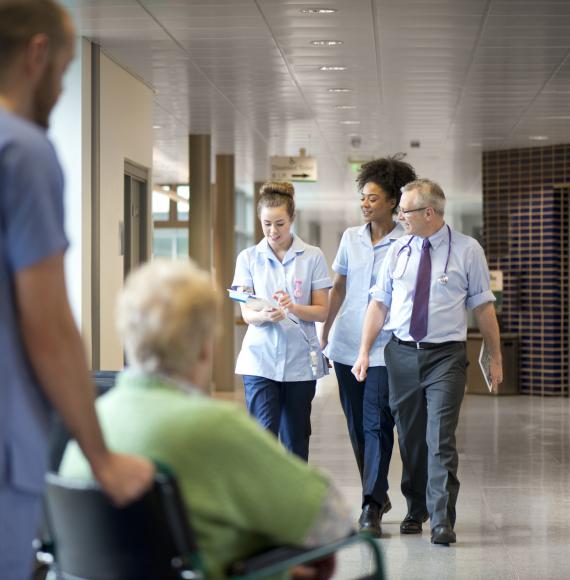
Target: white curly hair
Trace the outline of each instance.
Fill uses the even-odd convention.
[[[147,373],[183,374],[190,370],[197,359],[206,339],[211,338],[217,330],[217,313],[220,303],[220,296],[212,281],[209,273],[201,269],[191,260],[186,262],[157,259],[132,272],[128,277],[117,303],[117,328],[123,339],[127,358],[132,367]]]

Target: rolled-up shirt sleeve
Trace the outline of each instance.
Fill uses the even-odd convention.
[[[248,253],[247,249],[240,252],[236,261],[236,265],[232,287],[245,287],[254,289],[252,275],[249,264]]]
[[[468,261],[468,288],[466,304],[467,308],[473,309],[487,302],[494,302],[496,299],[490,288],[490,275],[488,266],[483,249],[478,243],[472,251]]]
[[[316,259],[311,282],[311,290],[313,291],[332,287],[332,281],[329,275],[329,273],[325,258],[320,249]]]
[[[394,243],[388,251],[385,258],[381,264],[377,279],[376,284],[371,287],[369,291],[370,296],[375,300],[383,303],[386,307],[390,308],[392,299],[392,285],[391,266],[394,254],[394,249],[395,245]]]
[[[348,265],[347,238],[348,234],[346,230],[343,235],[335,258],[332,265],[332,269],[337,273],[344,276],[348,275]]]

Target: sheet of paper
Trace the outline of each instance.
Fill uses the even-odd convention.
[[[243,292],[232,289],[227,289],[229,298],[236,302],[243,303],[246,307],[255,311],[259,311],[268,308],[278,308],[277,304],[266,299],[246,292]],[[298,325],[299,321],[296,316],[285,311],[287,315],[285,319],[281,321],[281,323]]]
[[[479,358],[479,365],[481,369],[485,382],[489,391],[492,392],[492,382],[491,378],[490,369],[491,357],[490,352],[487,348],[485,343],[483,340],[481,347]]]

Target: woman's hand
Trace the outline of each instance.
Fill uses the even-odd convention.
[[[289,294],[283,290],[278,290],[271,296],[278,304],[280,308],[291,314],[295,314],[296,305]]]
[[[368,354],[360,352],[357,360],[351,370],[352,373],[359,382],[363,382],[366,378],[369,365],[369,361]]]
[[[277,323],[285,319],[286,315],[282,308],[265,308],[259,312],[260,318],[263,322]]]

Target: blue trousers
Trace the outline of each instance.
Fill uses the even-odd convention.
[[[249,412],[264,428],[276,435],[287,449],[304,460],[308,460],[311,425],[310,420],[311,404],[315,394],[316,386],[316,380],[306,381],[280,382],[258,376],[244,375],[243,379],[245,390],[246,405]]]
[[[34,551],[31,543],[37,535],[40,523],[42,503],[42,496],[38,494],[32,494],[17,490],[3,483],[0,487],[0,579],[5,580],[29,580],[32,571],[33,557]]]
[[[380,504],[384,502],[388,487],[388,473],[394,442],[394,421],[389,404],[389,390],[388,375],[385,366],[370,367],[367,372],[367,379],[363,382],[358,382],[352,373],[350,366],[334,362],[337,377],[341,402],[347,421],[351,441],[361,476],[363,489],[363,504],[370,498]]]

